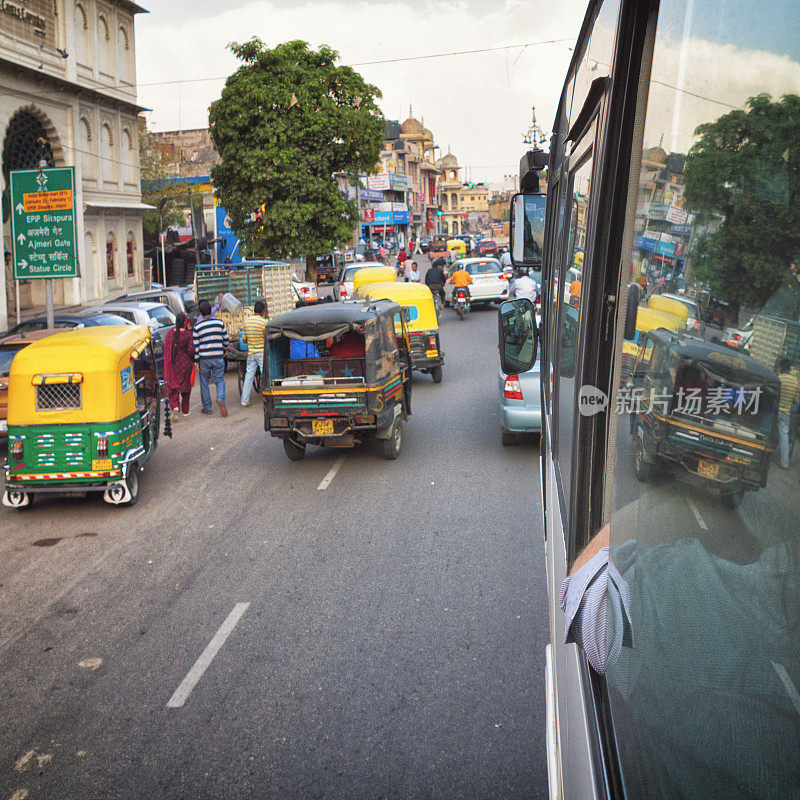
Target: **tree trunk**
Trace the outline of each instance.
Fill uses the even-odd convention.
[[[315,256],[306,256],[306,276],[305,274],[306,281],[316,284],[317,280],[317,262]]]

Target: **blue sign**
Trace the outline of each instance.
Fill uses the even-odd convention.
[[[670,232],[674,235],[679,236],[689,236],[692,231],[692,224],[672,224]]]
[[[237,264],[241,263],[243,259],[240,251],[239,240],[236,234],[232,229],[230,219],[225,209],[220,206],[215,206],[215,226],[216,238],[223,240],[216,243],[216,259],[218,263],[222,263],[227,262]]]
[[[639,249],[650,252],[656,252],[658,247],[659,242],[652,238],[643,236],[639,238],[638,245]]]
[[[123,393],[127,393],[133,389],[133,382],[132,371],[131,367],[126,367],[120,372],[121,378],[121,387]]]

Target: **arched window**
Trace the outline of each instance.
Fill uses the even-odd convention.
[[[91,49],[89,33],[88,18],[85,9],[81,3],[76,3],[74,19],[75,33],[76,59],[78,63],[85,65],[89,65]]]
[[[135,276],[135,259],[134,255],[135,251],[135,238],[133,232],[129,231],[127,235],[126,250],[127,276]]]
[[[90,125],[87,119],[82,117],[79,121],[77,135],[77,159],[80,164],[83,178],[95,178],[95,160],[92,151],[93,145]]]
[[[122,136],[122,154],[125,165],[125,174],[124,178],[127,183],[136,183],[136,159],[132,136],[128,129],[123,129]]]
[[[33,112],[26,110],[20,110],[12,117],[6,130],[6,135],[3,145],[2,171],[8,183],[10,170],[33,169],[38,167],[41,160],[46,161],[47,165],[51,167],[55,166],[55,159],[47,131],[41,120]]]
[[[441,195],[442,207],[443,211],[448,209],[448,196],[445,194]]]
[[[128,32],[122,25],[117,32],[117,73],[120,80],[130,83],[131,79],[130,70],[130,50]]]
[[[115,259],[116,241],[114,233],[110,232],[107,234],[106,245],[107,278],[112,281],[116,276],[115,269]]]
[[[97,37],[97,62],[98,70],[107,74],[110,72],[111,64],[110,51],[111,53],[111,39],[108,24],[104,16],[98,16]]]
[[[106,123],[102,127],[100,155],[102,170],[102,177],[104,182],[114,182],[116,179],[116,156],[113,144],[113,137],[110,124]]]
[[[459,208],[458,199],[458,195],[454,193],[451,197],[451,205],[454,210]]]

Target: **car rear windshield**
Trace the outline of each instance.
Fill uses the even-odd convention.
[[[353,280],[353,276],[357,270],[361,268],[359,265],[355,267],[350,267],[346,268],[344,272],[342,277],[342,281],[348,282]]]
[[[467,266],[467,270],[470,274],[477,275],[503,272],[503,269],[499,262],[493,259],[484,261],[474,262]]]
[[[21,347],[10,347],[0,348],[0,377],[8,377],[10,370],[12,360]]]
[[[481,241],[480,246],[485,247],[496,247],[496,243],[492,240],[485,240]]]
[[[175,321],[175,315],[165,306],[159,306],[149,310],[148,313],[150,318],[157,320],[160,327],[164,327],[174,325]]]
[[[184,304],[187,314],[195,314],[197,311],[197,304],[195,300],[195,295],[193,290],[184,290],[181,294],[181,298]]]
[[[87,317],[86,324],[90,325],[105,326],[111,326],[133,324],[128,320],[115,314],[99,314],[95,316]]]

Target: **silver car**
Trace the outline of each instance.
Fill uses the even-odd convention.
[[[336,289],[336,300],[345,300],[352,299],[354,288],[353,275],[360,269],[366,267],[382,267],[386,265],[379,261],[365,261],[345,266],[340,275],[338,283],[338,289]]]
[[[501,441],[504,447],[518,442],[520,434],[541,434],[542,419],[540,379],[540,361],[538,355],[534,365],[528,372],[507,375],[498,367],[498,394],[500,410],[500,419]]]

